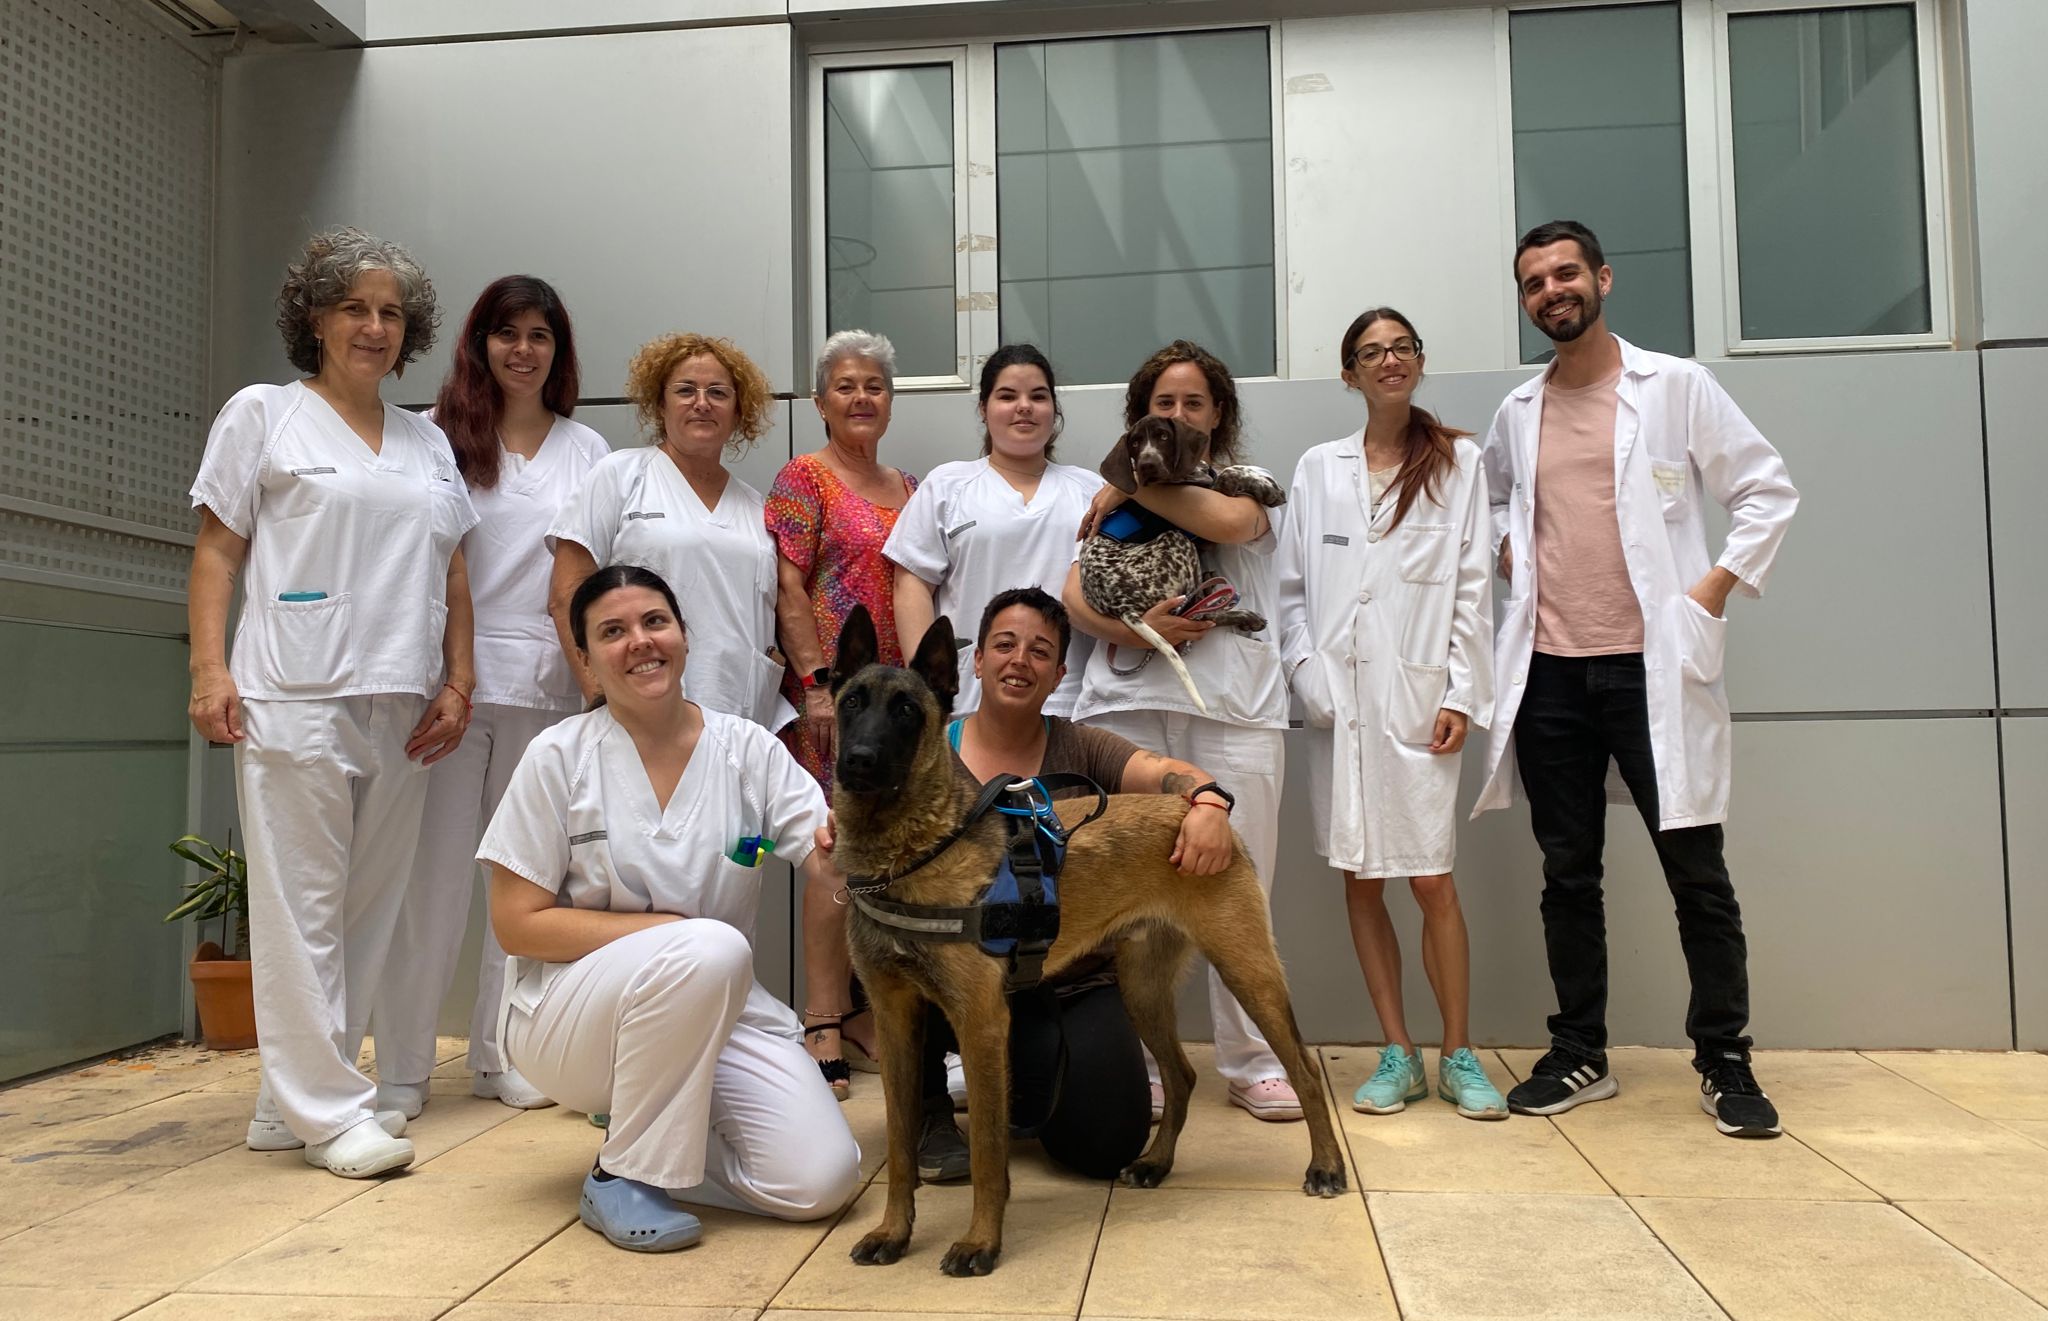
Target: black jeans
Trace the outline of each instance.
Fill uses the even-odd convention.
[[[1695,1045],[1695,1067],[1703,1068],[1731,1052],[1747,1057],[1748,983],[1742,918],[1723,859],[1723,830],[1719,824],[1660,831],[1656,780],[1648,722],[1642,654],[1564,658],[1535,652],[1528,664],[1526,690],[1513,728],[1518,766],[1530,805],[1532,830],[1544,856],[1543,920],[1548,964],[1560,1008],[1548,1021],[1554,1048],[1592,1062],[1605,1053],[1608,968],[1602,885],[1606,816],[1604,780],[1612,756],[1649,830],[1673,900],[1692,989],[1685,1030]]]
[[[1050,1159],[1089,1178],[1113,1179],[1142,1153],[1150,1130],[1149,1080],[1141,1045],[1116,985],[1097,985],[1059,995],[1043,989],[1011,996],[1011,1116],[1014,1135],[1036,1135]],[[957,1047],[951,1027],[936,1007],[927,1006],[923,1089],[928,1105],[947,1104],[943,1053]]]

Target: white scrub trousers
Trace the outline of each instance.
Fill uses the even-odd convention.
[[[817,1219],[841,1209],[858,1188],[860,1153],[837,1102],[799,1041],[738,1021],[754,985],[752,949],[737,929],[716,920],[695,918],[644,929],[607,944],[557,973],[532,1013],[509,1007],[503,1043],[507,1059],[535,1086],[567,1107],[611,1115],[599,1162],[606,1172],[662,1188],[678,1201],[795,1221]]]
[[[1167,711],[1115,711],[1089,716],[1084,723],[1120,734],[1138,747],[1201,767],[1236,798],[1230,818],[1256,871],[1270,911],[1284,765],[1283,731],[1234,726],[1186,713]],[[1286,1079],[1286,1072],[1269,1045],[1212,968],[1207,975],[1217,1071],[1230,1083],[1242,1088],[1270,1078]],[[1156,1082],[1156,1065],[1147,1056]]]
[[[419,843],[410,884],[390,948],[372,1022],[379,1078],[388,1083],[425,1083],[434,1069],[439,1010],[452,984],[480,873],[474,857],[485,826],[493,815],[530,740],[563,718],[563,712],[479,703],[459,748],[429,769]],[[486,918],[469,1039],[468,1066],[474,1072],[502,1072],[505,1068],[497,1036],[505,973],[505,955]]]
[[[297,701],[246,700],[242,703],[245,738],[236,748],[239,806],[248,867],[253,988],[265,1094],[295,1136],[309,1144],[327,1141],[373,1115],[375,1085],[356,1064],[412,866],[424,804],[425,768],[405,756],[405,746],[427,703],[423,697],[402,693]]]

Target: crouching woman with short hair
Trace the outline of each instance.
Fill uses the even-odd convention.
[[[582,1192],[580,1218],[622,1249],[665,1252],[697,1242],[702,1226],[677,1201],[796,1220],[816,1219],[839,1210],[857,1188],[859,1150],[830,1090],[801,1044],[800,1023],[753,978],[751,938],[769,856],[796,863],[808,878],[827,865],[812,847],[827,810],[819,787],[771,733],[745,720],[703,709],[682,695],[688,640],[673,593],[659,576],[643,568],[614,564],[585,579],[569,605],[576,652],[598,684],[600,706],[537,735],[518,767],[478,851],[491,870],[491,921],[511,960],[501,1040],[509,1062],[542,1091],[574,1109],[610,1113],[608,1134]]]

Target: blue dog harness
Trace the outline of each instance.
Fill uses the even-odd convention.
[[[1060,933],[1058,883],[1071,833],[1097,818],[1107,808],[1107,794],[1090,779],[1079,774],[1064,773],[1021,780],[1005,775],[990,779],[960,825],[898,876],[848,887],[856,906],[871,919],[912,940],[939,943],[974,943],[990,956],[1007,960],[1005,990],[1011,992],[1032,989],[1042,980],[1044,959]],[[992,809],[1002,817],[1006,828],[1005,847],[991,881],[978,892],[973,903],[963,907],[912,905],[881,898],[876,892],[937,858]],[[1074,787],[1094,792],[1096,807],[1072,828],[1065,827],[1051,805],[1053,792]]]

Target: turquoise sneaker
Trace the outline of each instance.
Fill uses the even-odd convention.
[[[1439,1072],[1438,1093],[1441,1098],[1455,1105],[1460,1116],[1482,1120],[1499,1120],[1508,1118],[1508,1108],[1503,1096],[1493,1085],[1479,1060],[1471,1049],[1461,1047],[1441,1060]]]
[[[1407,1102],[1425,1099],[1428,1094],[1428,1084],[1420,1052],[1410,1054],[1398,1045],[1391,1044],[1382,1049],[1377,1067],[1371,1078],[1356,1090],[1352,1103],[1355,1111],[1372,1114],[1393,1114],[1404,1109]]]

